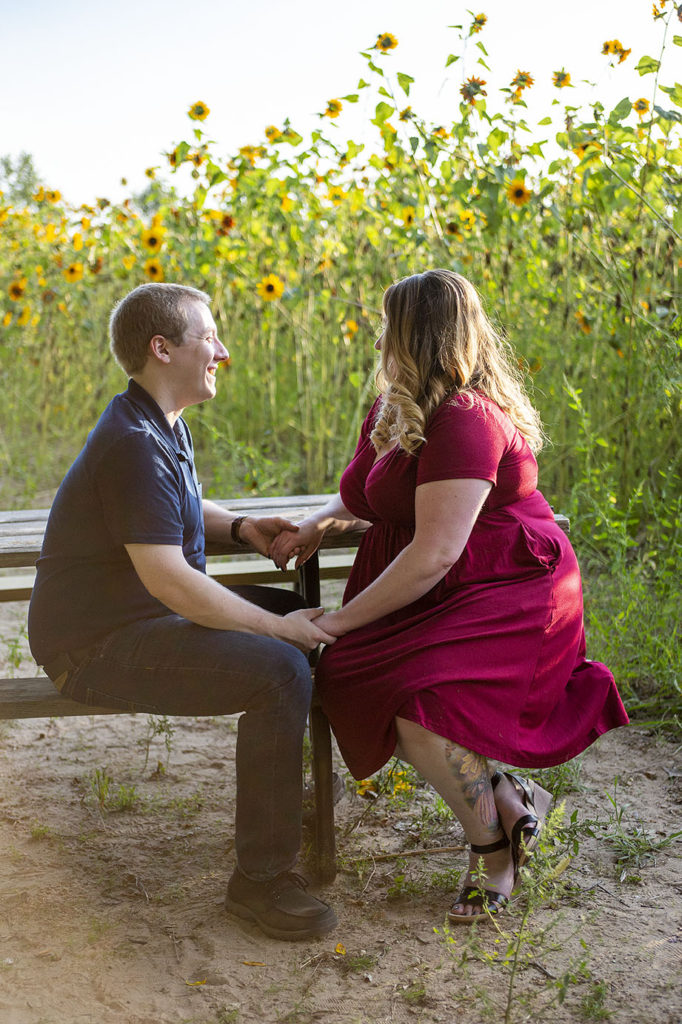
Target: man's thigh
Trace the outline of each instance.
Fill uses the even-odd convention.
[[[290,644],[271,638],[239,631],[218,630],[200,626],[175,614],[130,624],[110,634],[91,659],[79,667],[68,681],[64,691],[75,699],[93,706],[115,707],[124,710],[166,714],[191,715],[231,714],[267,705],[271,695],[283,688],[290,690],[292,701],[306,703],[310,694],[310,670],[305,655]]]

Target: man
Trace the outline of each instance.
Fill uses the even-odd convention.
[[[171,715],[240,713],[237,746],[236,868],[228,884],[226,907],[240,917],[256,921],[265,933],[281,939],[296,939],[325,934],[337,924],[333,910],[306,892],[304,880],[291,871],[300,847],[302,787],[302,742],[311,694],[311,675],[304,652],[334,640],[314,624],[322,609],[303,609],[293,593],[285,615],[274,614],[219,585],[205,574],[205,541],[234,537],[265,555],[278,531],[290,525],[284,519],[239,517],[202,498],[194,467],[191,437],[182,416],[184,408],[215,397],[217,368],[229,355],[219,339],[205,292],[176,284],[146,284],[135,289],[116,306],[110,321],[111,351],[130,379],[127,391],[113,398],[60,486],[49,517],[29,611],[29,638],[34,657],[61,691],[82,703]],[[272,590],[281,603],[288,596]]]

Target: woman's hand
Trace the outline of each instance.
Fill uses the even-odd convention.
[[[296,554],[295,568],[299,568],[319,547],[326,529],[317,521],[308,518],[293,528],[296,532],[289,530],[284,530],[277,535],[271,545],[268,553],[277,567],[284,570],[292,557]]]
[[[342,614],[342,610],[322,614],[320,617],[315,620],[315,625],[326,633],[336,638],[344,635],[348,630],[341,625],[340,619]]]
[[[241,540],[249,544],[252,549],[267,557],[274,539],[284,531],[290,536],[295,537],[298,526],[281,517],[264,517],[256,518],[248,516],[241,525],[239,531],[239,536]]]

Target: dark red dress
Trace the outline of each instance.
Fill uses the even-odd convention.
[[[413,457],[396,447],[376,463],[370,435],[378,401],[366,417],[354,458],[342,476],[340,494],[349,512],[372,523],[361,543],[344,595],[345,604],[378,576],[413,538],[415,490],[419,484],[450,478],[477,478],[494,484],[462,555],[440,582],[418,600],[344,636],[325,649],[316,672],[316,684],[346,764],[358,780],[376,772],[392,756],[396,740],[394,716],[402,716],[473,751],[518,767],[545,767],[570,760],[608,730],[629,723],[610,670],[602,664],[586,660],[580,573],[573,550],[537,486],[537,463],[527,443],[507,415],[489,399],[477,396],[472,408],[459,395],[441,404],[426,428],[426,442]]]

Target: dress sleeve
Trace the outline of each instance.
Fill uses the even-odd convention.
[[[183,545],[182,496],[182,484],[167,454],[161,445],[142,430],[120,437],[108,450],[94,471],[94,484],[101,503],[104,520],[109,533],[116,544],[137,543]]]
[[[499,464],[510,443],[510,433],[504,413],[491,404],[474,398],[473,405],[468,405],[465,399],[458,397],[443,403],[432,416],[426,431],[426,441],[418,453],[417,485],[444,479],[481,479],[496,484]]]

